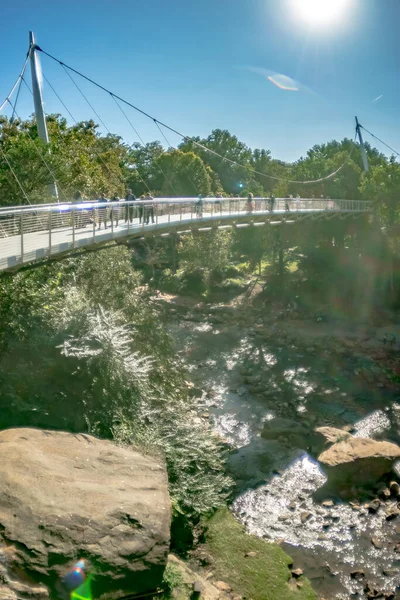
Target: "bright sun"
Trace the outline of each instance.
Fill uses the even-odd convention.
[[[351,0],[292,0],[296,14],[305,21],[312,25],[328,25],[337,21],[345,15],[346,10],[349,6]]]

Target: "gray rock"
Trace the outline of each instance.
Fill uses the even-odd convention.
[[[371,501],[368,506],[368,511],[373,514],[377,512],[381,504],[380,500],[378,499],[374,499],[376,500]]]
[[[141,594],[156,588],[161,581],[168,554],[171,510],[165,466],[159,461],[139,453],[87,435],[74,435],[69,433],[28,429],[11,429],[0,432],[0,562],[6,570],[6,584],[20,596],[18,589],[20,573],[29,573],[33,584],[41,585],[59,581],[78,559],[84,557],[93,576],[93,597],[101,599],[106,595],[111,600],[129,594]],[[50,586],[52,595],[59,597],[59,593]],[[38,599],[48,596],[39,594]]]

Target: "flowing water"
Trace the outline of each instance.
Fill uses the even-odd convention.
[[[203,392],[199,402],[199,411],[231,446],[229,466],[236,488],[232,510],[250,533],[281,543],[312,583],[315,590],[323,597],[329,599],[367,598],[363,590],[366,584],[390,594],[400,585],[400,554],[395,554],[394,547],[400,540],[400,518],[387,522],[385,509],[396,501],[392,499],[375,514],[370,514],[365,506],[342,502],[338,499],[327,503],[317,502],[312,494],[325,483],[326,478],[317,461],[300,448],[294,448],[280,441],[267,441],[260,437],[263,424],[274,417],[289,418],[312,427],[327,425],[339,427],[350,425],[354,427],[354,435],[400,441],[400,406],[393,391],[366,382],[357,376],[362,356],[354,357],[354,351],[335,351],[323,345],[307,347],[285,340],[273,325],[267,335],[260,335],[255,329],[211,322],[204,318],[200,323],[177,321],[169,326],[179,352],[190,370],[193,381]],[[359,579],[351,577],[350,573],[362,569],[366,575]],[[376,547],[371,542],[372,537],[377,540]]]

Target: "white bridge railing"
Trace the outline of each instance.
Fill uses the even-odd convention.
[[[335,212],[352,213],[369,212],[370,202],[358,200],[286,199],[253,198],[253,202],[249,204],[246,198],[204,198],[201,204],[194,198],[155,198],[151,200],[129,202],[125,201],[108,202],[88,201],[78,204],[45,204],[0,208],[0,270],[11,268],[27,262],[67,251],[74,248],[122,237],[138,234],[142,231],[169,227],[194,221],[209,221],[260,217],[271,218],[276,214],[288,216],[295,213],[331,213]]]

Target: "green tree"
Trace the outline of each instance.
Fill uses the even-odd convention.
[[[183,152],[180,150],[171,150],[158,156],[155,162],[156,167],[158,167],[160,172],[161,184],[158,186],[162,195],[169,196],[169,195],[180,196],[197,196],[199,193],[206,197],[212,193],[212,179],[209,171],[201,158],[193,152]]]

